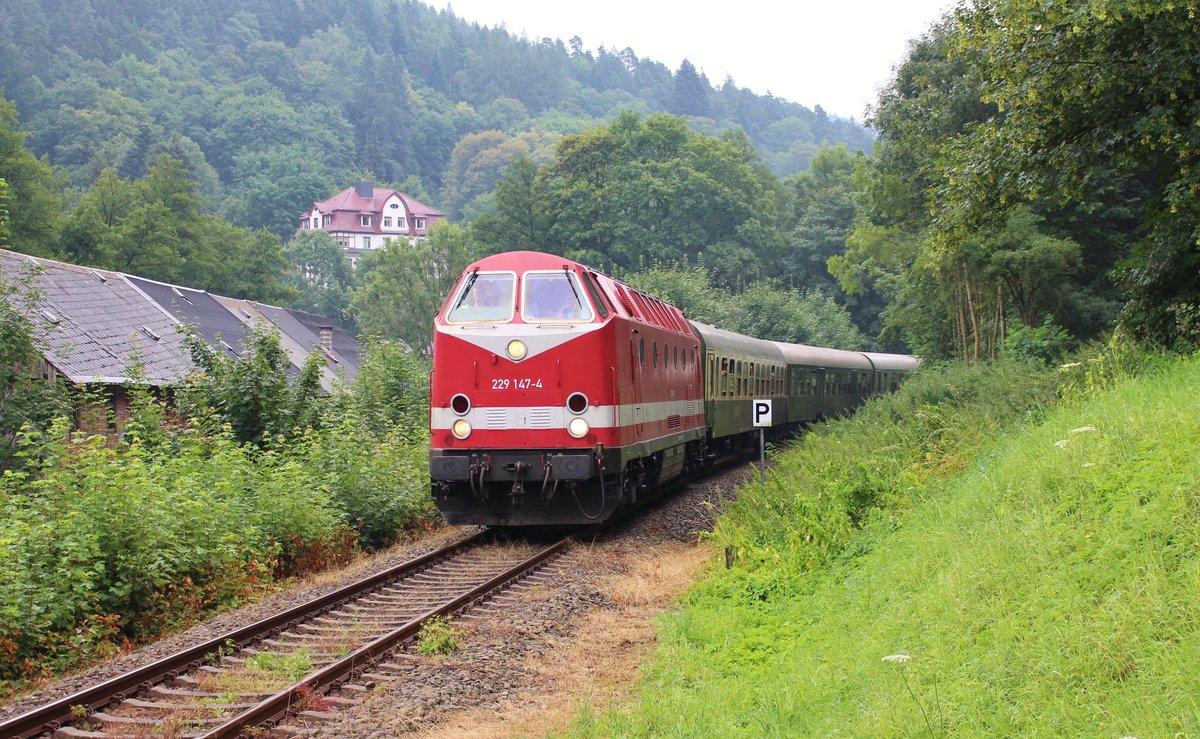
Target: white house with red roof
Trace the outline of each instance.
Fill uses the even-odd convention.
[[[331,234],[343,247],[352,264],[365,252],[380,248],[386,239],[406,239],[412,242],[425,238],[432,223],[445,217],[443,213],[397,190],[390,188],[376,188],[371,181],[360,181],[354,186],[343,190],[325,201],[317,202],[300,217],[300,230],[323,230]]]

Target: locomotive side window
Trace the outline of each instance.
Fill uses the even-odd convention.
[[[601,318],[607,317],[609,311],[605,299],[601,298],[597,287],[594,283],[596,278],[588,273],[584,273],[583,281],[589,295]]]
[[[522,317],[525,321],[558,321],[583,322],[592,320],[593,313],[575,274],[566,270],[550,272],[528,272],[523,276]]]
[[[514,312],[514,300],[516,276],[512,272],[498,273],[485,273],[475,272],[468,277],[459,295],[446,317],[446,321],[454,323],[475,322],[507,322],[512,320]]]

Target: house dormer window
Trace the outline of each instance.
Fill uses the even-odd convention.
[[[360,215],[360,224],[365,227],[371,226],[372,221],[370,215]]]
[[[332,221],[332,215],[324,215],[322,218],[322,226],[327,227],[331,225]]]
[[[426,228],[426,219],[418,217],[414,219],[415,223],[415,228],[419,230]]]

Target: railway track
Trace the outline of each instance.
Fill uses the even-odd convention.
[[[519,582],[538,582],[539,571],[567,547],[570,537],[544,547],[502,543],[484,531],[306,603],[0,723],[0,738],[46,736],[65,739],[73,737],[235,737],[258,727],[289,733],[286,721],[322,720],[328,708],[356,703],[372,672],[403,671],[403,665],[389,662],[389,653],[414,640],[430,619],[454,615],[485,603]]]

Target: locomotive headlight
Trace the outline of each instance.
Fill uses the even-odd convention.
[[[527,348],[524,342],[518,339],[514,339],[507,344],[506,351],[510,358],[518,361],[524,358],[527,354]]]
[[[472,426],[466,419],[458,419],[452,425],[451,430],[454,436],[459,439],[466,439],[472,432]]]
[[[581,417],[575,417],[567,424],[567,430],[570,435],[577,439],[582,438],[588,434],[590,427],[587,421]]]

